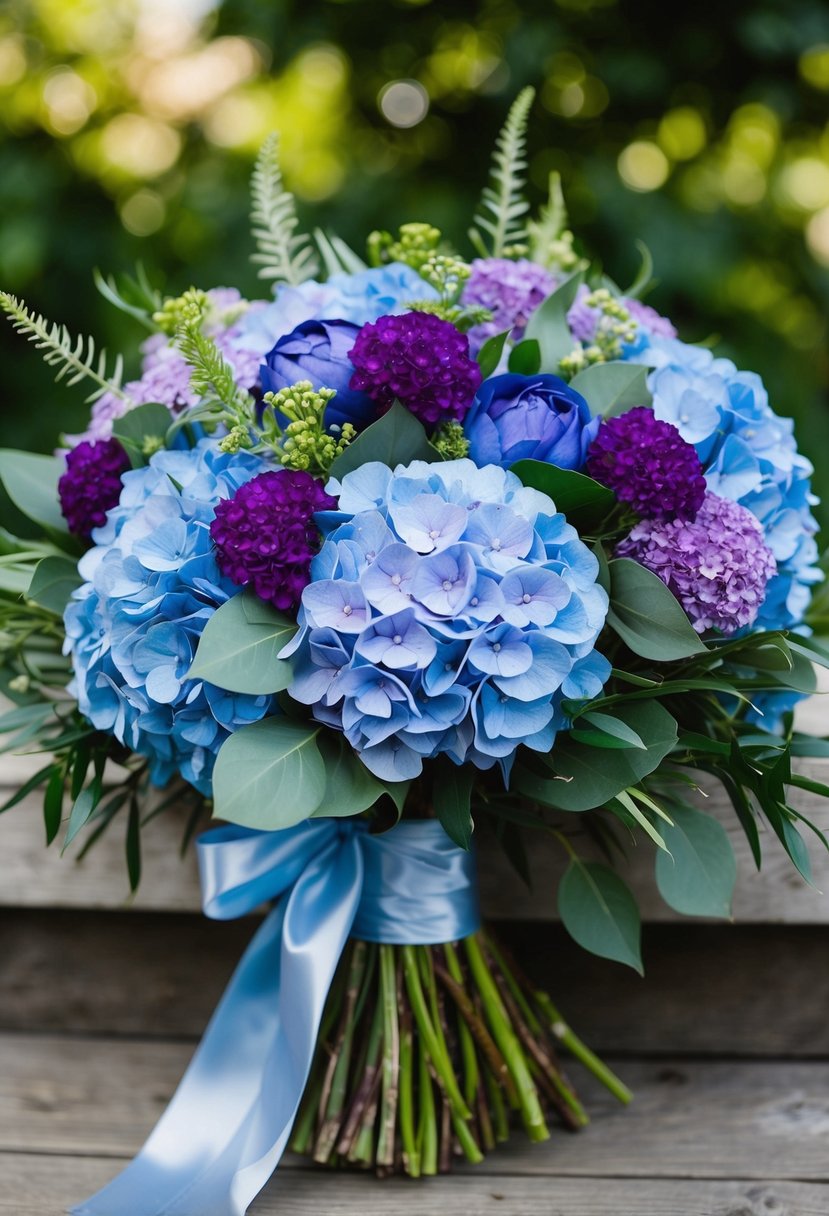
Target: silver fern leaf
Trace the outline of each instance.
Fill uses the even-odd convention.
[[[86,400],[92,402],[108,392],[127,400],[127,394],[122,390],[123,360],[119,354],[115,359],[111,374],[107,372],[108,359],[104,348],[97,352],[93,337],[73,337],[65,325],[49,322],[41,315],[30,311],[24,302],[7,292],[0,292],[0,307],[14,328],[21,333],[40,350],[47,365],[57,368],[55,379],[73,385],[88,378],[97,386]]]
[[[296,285],[314,276],[318,271],[319,265],[309,238],[296,232],[298,221],[293,197],[284,187],[279,158],[279,136],[274,132],[265,142],[257,158],[251,181],[251,211],[252,233],[257,249],[251,260],[260,265],[259,276],[277,283]]]
[[[492,159],[491,183],[484,188],[469,236],[477,252],[484,257],[499,257],[526,253],[528,241],[527,227],[524,218],[530,207],[523,195],[526,167],[526,132],[529,113],[536,91],[528,85],[517,96],[511,107],[505,124],[498,137]]]

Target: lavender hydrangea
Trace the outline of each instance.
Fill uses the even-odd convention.
[[[508,330],[512,341],[520,341],[530,316],[555,289],[557,282],[555,276],[543,266],[525,259],[486,258],[474,260],[471,264],[471,274],[464,287],[462,302],[469,307],[482,307],[492,311],[492,319],[469,329],[470,348],[476,353],[490,337]]]
[[[445,420],[463,421],[481,382],[480,368],[470,355],[468,338],[449,322],[427,313],[412,312],[403,315],[385,316],[362,327],[350,355],[355,370],[350,382],[351,389],[365,393],[377,403],[381,411],[388,409],[396,398],[430,429]]]
[[[371,462],[326,487],[339,496],[339,510],[323,520],[328,537],[311,567],[312,580],[302,595],[299,632],[282,654],[295,654],[291,697],[311,707],[315,719],[343,732],[369,769],[384,780],[397,781],[418,776],[425,759],[442,754],[485,770],[499,762],[507,775],[519,744],[546,753],[568,721],[562,702],[598,696],[611,667],[594,648],[608,608],[607,595],[598,584],[599,563],[546,495],[524,487],[516,476],[495,465],[481,468],[466,459],[436,464],[417,462],[392,469]]]
[[[311,560],[320,547],[320,533],[313,520],[314,512],[336,507],[336,500],[326,493],[320,481],[304,471],[281,469],[262,473],[243,484],[232,498],[219,501],[210,530],[219,567],[224,574],[239,586],[251,586],[257,596],[284,612],[298,607],[302,591],[309,581]]]
[[[123,447],[114,438],[95,442],[84,442],[66,453],[66,470],[59,480],[58,488],[61,510],[71,533],[83,539],[88,539],[94,529],[103,525],[106,520],[106,513],[118,503],[122,488],[122,476],[130,467],[130,461]]]
[[[71,655],[75,675],[72,688],[81,713],[99,730],[113,735],[131,750],[149,758],[152,781],[162,786],[177,772],[207,796],[216,752],[232,730],[272,712],[272,698],[229,693],[206,682],[186,678],[201,634],[209,617],[238,589],[218,568],[210,537],[210,526],[218,503],[233,494],[266,466],[251,454],[220,454],[209,440],[202,440],[194,450],[164,451],[152,456],[148,466],[125,473],[120,503],[109,512],[106,524],[92,535],[96,545],[82,558],[78,568],[84,581],[65,610],[66,652]]]
[[[645,520],[693,520],[702,503],[706,489],[701,463],[694,447],[682,438],[675,426],[657,419],[648,407],[637,407],[619,416],[603,420],[588,452],[586,470],[591,477],[612,489],[620,500],[629,504]]]
[[[679,600],[698,633],[713,630],[727,636],[754,624],[765,599],[767,584],[777,571],[774,555],[764,541],[762,526],[750,511],[736,503],[707,492],[694,521],[641,521],[616,548],[617,556],[633,558],[662,579]]]

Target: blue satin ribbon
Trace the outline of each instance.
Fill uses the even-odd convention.
[[[480,926],[474,858],[453,844],[436,821],[404,821],[383,835],[372,835],[356,820],[314,819],[284,831],[262,832],[226,826],[207,833],[198,842],[204,912],[215,919],[231,919],[248,914],[267,901],[279,900],[251,941],[172,1100],[136,1159],[111,1183],[73,1211],[73,1216],[242,1216],[276,1168],[288,1142],[313,1060],[318,1030],[329,988],[348,936],[398,944],[437,944],[468,936]]]

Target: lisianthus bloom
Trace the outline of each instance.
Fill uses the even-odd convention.
[[[465,422],[465,432],[470,443],[470,457],[479,465],[493,463],[508,467],[520,459],[536,459],[567,469],[578,469],[584,464],[589,446],[598,432],[600,419],[591,417],[589,406],[583,397],[555,375],[542,374],[532,377],[508,373],[488,379],[480,388]]]
[[[444,421],[462,421],[481,381],[480,369],[470,355],[468,338],[449,322],[427,313],[412,312],[402,315],[380,317],[376,323],[363,326],[350,354],[356,370],[350,381],[352,389],[367,393],[384,413],[396,398],[430,429]]]
[[[355,368],[349,356],[360,331],[356,325],[343,320],[310,320],[299,325],[290,333],[280,338],[268,354],[260,370],[260,380],[264,391],[277,392],[300,381],[309,381],[314,389],[329,388],[336,390],[336,395],[327,407],[325,419],[327,426],[350,423],[360,430],[376,419],[378,411],[375,401],[363,391],[350,387]]]
[[[694,447],[682,439],[676,427],[657,419],[648,407],[637,407],[617,417],[603,420],[589,450],[586,469],[591,477],[612,489],[620,500],[629,504],[644,519],[693,519],[702,503],[706,488],[701,463]]]
[[[118,503],[122,488],[122,476],[131,466],[124,448],[114,438],[90,442],[84,440],[66,454],[66,470],[59,480],[58,489],[62,513],[71,533],[86,540],[95,528],[102,526],[106,520],[106,513]]]

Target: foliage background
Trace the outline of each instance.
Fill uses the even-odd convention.
[[[651,247],[659,278],[649,301],[675,318],[690,341],[720,336],[722,351],[764,375],[777,411],[796,416],[802,445],[818,466],[818,490],[829,500],[827,310],[829,299],[829,7],[821,0],[700,0],[673,5],[643,0],[253,0],[7,0],[0,17],[0,282],[42,312],[129,352],[128,371],[136,366],[141,333],[94,292],[90,269],[126,270],[140,260],[156,282],[172,291],[227,282],[256,294],[247,223],[247,180],[255,151],[270,129],[281,129],[286,175],[308,223],[334,227],[357,246],[372,227],[428,218],[460,244],[485,173],[493,138],[516,91],[528,82],[539,89],[531,130],[531,189],[540,200],[551,168],[560,170],[578,238],[623,285],[637,274],[637,237]],[[85,414],[82,392],[53,386],[48,372],[5,326],[0,334],[3,375],[0,444],[49,450],[60,431],[78,429]]]

